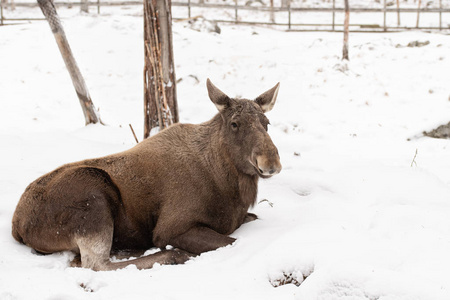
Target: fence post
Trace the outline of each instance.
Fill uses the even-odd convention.
[[[192,18],[191,17],[191,0],[188,0],[188,19]]]
[[[291,30],[291,0],[288,0],[288,29]]]
[[[100,0],[97,0],[97,13],[100,14]]]
[[[349,48],[348,46],[349,26],[349,15],[350,13],[349,0],[345,0],[344,2],[345,6],[345,10],[344,29],[343,27],[344,34],[343,53],[342,60],[349,60],[348,49]]]
[[[383,3],[383,27],[384,31],[387,31],[386,22],[387,7],[386,0],[384,0]]]
[[[270,21],[273,23],[275,23],[274,5],[274,0],[270,0]]]
[[[3,1],[1,1],[0,4],[0,25],[4,25],[4,21],[3,8]]]
[[[83,12],[88,13],[89,11],[89,0],[80,0],[80,12]]]
[[[421,8],[421,0],[419,0],[418,3],[417,15],[416,28],[419,28],[420,10]]]
[[[335,4],[335,0],[333,0],[333,4],[332,19],[332,31],[335,31],[335,8],[336,8]]]
[[[442,0],[439,0],[439,10],[440,8],[439,15],[439,30],[442,30]]]
[[[237,24],[238,20],[238,0],[235,0],[235,24]]]

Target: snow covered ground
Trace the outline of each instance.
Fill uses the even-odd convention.
[[[143,134],[142,89],[143,56],[142,17],[116,14],[87,16],[76,13],[64,20],[65,30],[95,103],[108,126],[85,126],[78,101],[48,25],[44,22],[0,27],[0,299],[352,299],[450,299],[450,141],[422,137],[421,132],[450,122],[450,36],[440,33],[350,34],[350,62],[341,62],[342,33],[291,33],[252,27],[223,26],[220,35],[190,29],[185,22],[175,23],[173,30],[178,88],[181,121],[195,123],[207,120],[217,112],[207,96],[205,81],[208,77],[228,95],[252,98],[281,81],[277,105],[268,115],[273,125],[268,129],[280,152],[284,170],[274,178],[261,181],[255,212],[261,219],[243,226],[232,235],[239,240],[231,246],[204,254],[183,265],[160,266],[142,272],[132,267],[123,270],[102,272],[67,267],[73,254],[36,255],[29,247],[18,244],[11,236],[11,218],[21,193],[32,180],[64,163],[108,154],[131,148],[135,143],[127,124],[132,124],[141,140]],[[272,287],[285,279],[284,274],[299,283]],[[431,42],[425,47],[405,47],[411,41]]]

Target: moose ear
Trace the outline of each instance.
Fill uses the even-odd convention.
[[[264,113],[268,112],[272,109],[275,104],[277,96],[279,89],[280,83],[277,83],[273,88],[265,92],[256,98],[255,101],[262,109]]]
[[[219,111],[220,112],[222,111],[229,105],[230,99],[229,97],[214,85],[212,83],[208,77],[206,84],[207,83],[208,94],[210,99],[215,105]]]

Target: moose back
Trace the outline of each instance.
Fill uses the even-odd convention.
[[[37,179],[27,187],[18,204],[12,220],[12,235],[18,241],[42,253],[50,253],[69,250],[79,254],[81,258],[81,266],[95,270],[114,270],[134,263],[140,269],[151,268],[154,263],[167,264],[184,263],[189,257],[233,243],[235,239],[227,236],[245,222],[253,220],[256,216],[246,211],[255,203],[259,178],[268,178],[280,172],[281,166],[278,151],[267,132],[269,121],[264,113],[271,110],[276,100],[279,84],[253,100],[229,98],[207,79],[208,96],[220,112],[210,120],[199,125],[185,124],[176,124],[145,140],[130,150],[104,157],[67,164]],[[153,246],[164,248],[169,244],[175,248],[132,260],[114,263],[109,260],[111,251],[129,249],[147,249]]]

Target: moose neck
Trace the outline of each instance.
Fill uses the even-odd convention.
[[[200,133],[198,136],[199,140],[196,144],[202,147],[202,150],[205,155],[205,161],[219,187],[225,189],[229,189],[232,187],[239,190],[239,197],[243,204],[247,207],[253,206],[256,201],[258,186],[258,181],[259,177],[256,175],[250,175],[243,172],[236,167],[234,160],[229,151],[226,143],[223,138],[221,133],[224,125],[223,120],[220,114],[218,114],[210,120],[200,125],[199,129]]]

